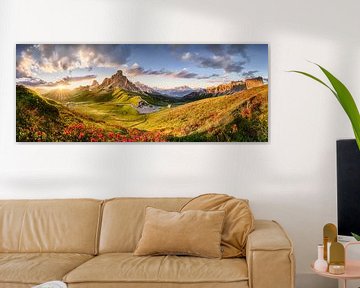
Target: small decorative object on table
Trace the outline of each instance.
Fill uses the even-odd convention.
[[[47,282],[36,286],[31,287],[34,288],[67,288],[67,287],[66,283],[59,281],[49,281],[51,282]]]
[[[320,244],[318,246],[318,258],[315,262],[314,265],[314,269],[321,272],[326,272],[328,268],[328,264],[327,261],[324,260],[324,245]]]
[[[330,263],[330,248],[332,243],[337,242],[337,228],[334,224],[330,223],[327,223],[323,228],[323,237],[324,255],[324,259],[327,260],[328,263]]]
[[[323,252],[324,258],[327,260],[328,266],[326,270],[322,270],[323,266],[317,266],[318,259],[314,264],[314,269],[320,272],[328,272],[332,274],[343,274],[345,271],[345,257],[344,246],[340,243],[337,242],[337,226],[331,223],[327,223],[323,228]]]
[[[360,245],[360,242],[349,242],[344,245],[336,241],[335,241],[330,245],[330,249],[328,255],[328,259],[329,264],[328,266],[328,271],[323,268],[325,265],[321,266],[318,261],[321,257],[324,252],[328,249],[323,249],[323,245],[318,245],[318,258],[311,267],[315,273],[323,277],[338,279],[339,281],[343,280],[343,286],[341,287],[347,288],[347,280],[353,280],[360,279],[360,260],[349,260],[347,254],[347,250],[349,246],[356,245]],[[325,227],[333,227],[328,224],[324,226],[324,232],[326,231]],[[325,238],[326,234],[325,232],[323,237]],[[321,254],[321,250],[323,251]],[[330,229],[333,230],[333,228]]]
[[[329,273],[334,274],[341,274],[345,273],[345,252],[344,247],[341,243],[335,242],[331,244],[330,249]]]

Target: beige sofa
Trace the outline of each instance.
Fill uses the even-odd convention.
[[[185,198],[119,198],[103,201],[88,199],[44,200],[0,200],[0,288],[26,287],[52,280],[62,280],[72,288],[94,287],[145,288],[239,288],[243,287],[262,288],[294,288],[294,256],[291,242],[282,228],[275,222],[267,220],[256,220],[255,230],[248,237],[246,258],[220,259],[210,259],[182,256],[150,256],[140,257],[131,255],[141,235],[145,207],[150,206],[172,211],[178,211],[189,199]]]

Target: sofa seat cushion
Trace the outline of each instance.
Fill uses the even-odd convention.
[[[0,253],[0,285],[5,283],[12,284],[10,283],[27,284],[38,284],[54,280],[62,280],[63,276],[78,266],[92,258],[93,256],[85,254],[59,253]]]
[[[209,259],[197,257],[181,256],[135,256],[130,253],[111,253],[98,256],[78,267],[65,276],[63,280],[68,283],[99,283],[103,282],[114,283],[118,282],[131,283],[224,283],[243,282],[247,283],[248,277],[247,265],[244,259]]]

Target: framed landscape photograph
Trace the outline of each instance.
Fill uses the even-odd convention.
[[[268,44],[16,44],[16,142],[268,142]]]

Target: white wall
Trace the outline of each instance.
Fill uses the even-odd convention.
[[[310,287],[321,282],[321,278],[312,276],[309,265],[316,255],[316,244],[321,241],[321,230],[324,223],[336,221],[336,184],[335,139],[353,137],[346,117],[332,95],[323,88],[307,79],[284,71],[294,68],[315,71],[307,59],[321,63],[343,79],[355,96],[360,96],[360,54],[359,19],[360,2],[356,0],[339,1],[311,0],[294,1],[280,0],[269,1],[217,0],[63,0],[59,1],[37,0],[0,0],[0,198],[45,198],[86,197],[105,198],[117,196],[190,196],[208,192],[226,193],[250,199],[256,217],[276,219],[287,229],[295,244],[297,260],[298,287]],[[16,144],[15,139],[15,43],[50,43],[270,43],[270,79],[271,87],[270,142],[266,144],[76,144]]]

